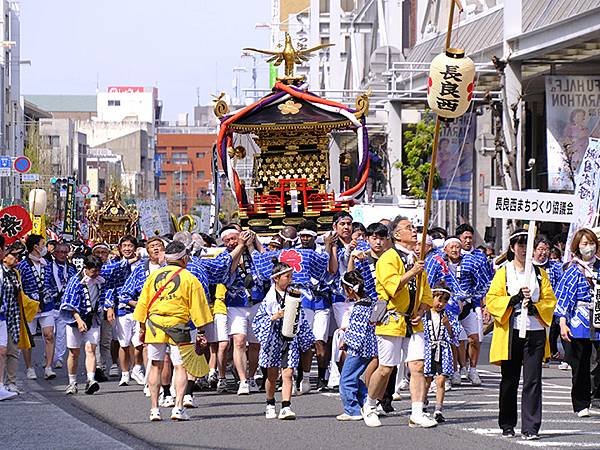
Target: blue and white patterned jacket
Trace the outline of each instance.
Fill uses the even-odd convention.
[[[42,289],[38,285],[38,279],[34,273],[35,269],[31,260],[27,257],[20,262],[16,267],[20,275],[23,292],[32,299],[40,302],[40,309],[42,313],[45,313],[53,310],[54,306],[53,299],[48,295],[50,274],[49,266],[46,259],[42,258],[40,259],[40,263],[43,268],[43,272]]]
[[[84,290],[84,285],[86,278],[82,271],[71,277],[67,285],[61,301],[60,311],[62,316],[67,324],[75,322],[71,311],[76,311],[83,319],[93,313],[95,306],[86,302],[86,298]],[[96,316],[93,323],[98,325],[102,322],[103,312],[114,306],[112,303],[106,301],[104,285],[104,280],[99,276],[99,295]]]
[[[56,310],[60,309],[62,295],[70,278],[76,275],[77,271],[74,265],[68,262],[64,264],[60,264],[55,261],[51,261],[46,267],[46,269],[49,273],[48,286],[47,294],[53,303]],[[58,281],[62,286],[58,285],[54,272],[55,270]]]
[[[366,358],[371,358],[378,355],[378,350],[374,324],[370,322],[371,315],[375,301],[370,296],[358,302],[354,302],[350,315],[348,328],[345,330],[343,340],[346,346],[348,355]]]
[[[591,334],[590,327],[590,315],[594,289],[592,285],[582,270],[577,263],[572,263],[565,272],[559,282],[555,293],[558,300],[554,316],[566,318],[571,334],[574,338],[600,340],[600,328]],[[600,273],[600,260],[597,260],[595,267],[596,274]],[[597,284],[600,280],[593,280]]]

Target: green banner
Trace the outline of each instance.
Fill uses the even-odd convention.
[[[269,65],[269,75],[270,79],[269,80],[269,85],[271,89],[274,85],[275,85],[278,74],[278,67],[272,63],[270,64]]]

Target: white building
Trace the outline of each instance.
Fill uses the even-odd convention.
[[[102,121],[111,122],[133,121],[150,123],[156,125],[160,120],[162,109],[162,103],[158,98],[158,89],[154,87],[130,86],[109,86],[106,92],[99,92],[97,95],[97,108],[98,120]]]
[[[6,156],[13,158],[23,154],[25,132],[24,131],[24,116],[20,93],[20,23],[18,3],[0,0],[0,12],[2,16],[0,23],[0,102],[2,108],[0,115],[0,156]],[[20,200],[20,184],[18,176],[0,177],[0,198],[3,203],[11,204],[16,200]]]

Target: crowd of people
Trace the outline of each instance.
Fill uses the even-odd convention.
[[[521,435],[525,439],[538,439],[542,418],[542,367],[551,360],[561,362],[561,368],[572,371],[572,404],[577,417],[588,417],[593,401],[600,401],[600,331],[590,319],[594,305],[600,308],[600,246],[596,234],[588,229],[577,230],[570,244],[571,262],[560,261],[565,242],[540,235],[534,241],[533,270],[526,270],[527,230],[517,229],[511,235],[508,250],[496,259],[488,247],[474,248],[474,229],[462,223],[451,237],[443,228],[432,228],[424,237],[409,219],[401,216],[364,226],[346,212],[335,214],[331,231],[319,235],[317,225],[309,220],[284,228],[266,239],[231,223],[220,230],[218,241],[206,235],[179,231],[172,236],[155,236],[141,243],[134,236],[123,236],[115,248],[100,242],[89,248],[82,244],[48,241],[35,233],[6,247],[0,236],[2,267],[0,274],[0,401],[22,393],[16,383],[20,354],[29,380],[38,378],[31,352],[35,334],[43,350],[43,378],[54,379],[58,369],[67,369],[66,395],[77,395],[80,352],[84,348],[85,394],[94,394],[109,377],[119,377],[119,386],[138,384],[151,401],[150,421],[161,420],[161,408],[171,408],[171,420],[189,420],[186,409],[194,407],[194,393],[199,385],[225,394],[233,384],[226,377],[230,363],[239,396],[265,390],[265,419],[294,419],[292,396],[339,389],[342,406],[337,421],[363,421],[370,427],[381,426],[380,416],[389,414],[403,389],[411,392],[409,426],[429,428],[445,422],[444,392],[464,383],[481,386],[478,368],[483,337],[491,331],[490,363],[501,365],[498,423],[505,437],[515,436],[518,385],[522,375]],[[197,377],[191,367],[189,345],[207,360],[206,376]],[[316,384],[309,379],[314,358],[317,369]],[[281,389],[281,407],[277,413],[275,395]],[[435,405],[429,405],[428,394],[435,393]]]

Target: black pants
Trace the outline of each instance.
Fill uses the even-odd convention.
[[[572,338],[569,346],[568,357],[568,362],[571,366],[572,370],[572,385],[571,394],[573,410],[577,412],[590,407],[591,397],[591,377],[590,362],[592,350],[592,341],[588,339],[580,339]]]
[[[560,329],[559,318],[555,316],[552,321],[549,331],[549,340],[550,352],[552,356],[558,353],[558,339],[560,336]]]
[[[592,368],[591,372],[592,378],[592,399],[600,399],[600,342],[594,340],[593,342],[594,351],[592,355]]]
[[[544,355],[546,335],[545,330],[528,331],[524,339],[519,338],[517,329],[513,331],[512,336],[510,359],[501,363],[501,375],[498,422],[501,429],[513,429],[517,423],[517,397],[521,368],[523,366],[523,382],[521,406],[521,433],[538,434],[541,425],[542,413],[542,363]]]

